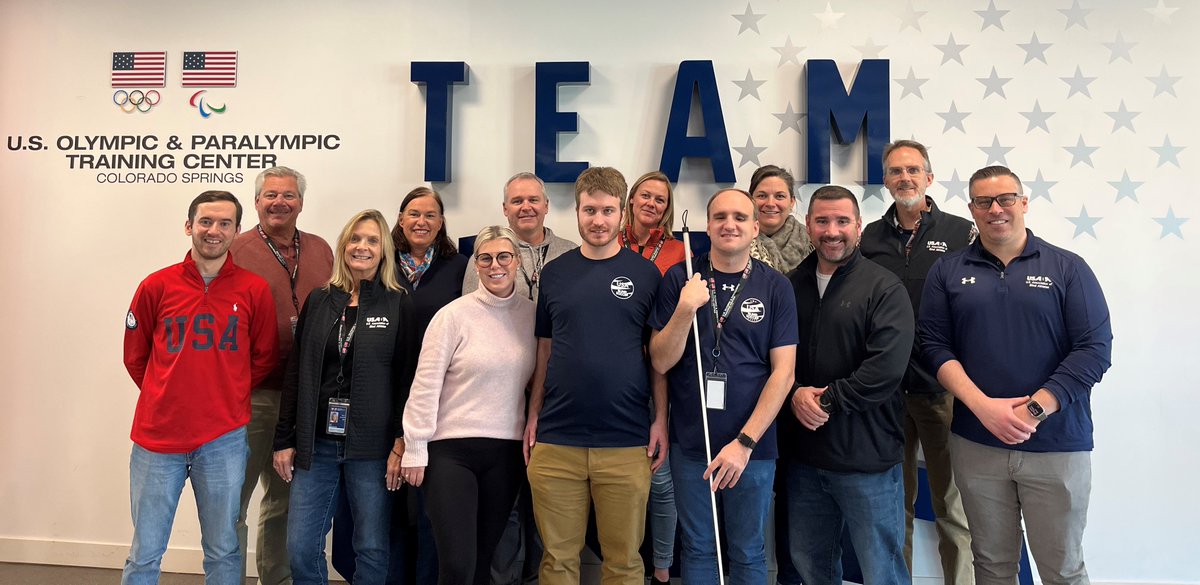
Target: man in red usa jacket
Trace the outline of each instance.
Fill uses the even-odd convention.
[[[192,201],[184,228],[193,246],[182,262],[151,274],[140,284],[125,320],[124,364],[140,390],[131,433],[130,486],[134,537],[122,578],[122,585],[157,583],[179,498],[186,479],[191,478],[199,515],[207,583],[229,585],[241,582],[241,558],[235,526],[248,449],[245,428],[250,416],[250,391],[276,366],[278,337],[274,303],[264,279],[235,265],[228,251],[239,229],[243,208],[233,195],[224,191],[205,191]]]

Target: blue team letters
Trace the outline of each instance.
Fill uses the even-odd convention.
[[[191,326],[193,337],[191,341],[192,350],[207,350],[214,348],[215,334],[216,330],[214,326],[216,319],[214,315],[207,313],[202,313],[192,317]],[[178,353],[183,350],[188,320],[187,316],[164,317],[164,321],[166,348],[168,353]],[[237,337],[239,317],[234,315],[229,317],[219,340],[216,340],[216,350],[221,351],[238,351]]]

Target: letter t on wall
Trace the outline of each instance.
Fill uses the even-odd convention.
[[[452,84],[468,84],[468,68],[466,62],[412,62],[411,67],[411,81],[419,85],[424,84],[426,88],[425,168],[424,179],[431,182],[449,182],[451,177]]]

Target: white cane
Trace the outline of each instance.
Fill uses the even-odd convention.
[[[707,412],[707,403],[705,393],[705,379],[703,373],[702,358],[697,317],[694,312],[692,319],[692,327],[697,375],[698,379],[706,461],[710,463],[713,459],[710,444],[710,436]],[[717,571],[720,585],[725,583],[722,568],[722,558],[719,531],[719,523],[715,496],[715,492],[710,484],[710,499],[717,564]],[[690,232],[687,226],[687,217],[688,213],[685,209],[682,215],[682,232],[685,249],[685,264],[688,281],[693,276],[692,255],[690,241]],[[715,482],[715,475],[709,482]]]

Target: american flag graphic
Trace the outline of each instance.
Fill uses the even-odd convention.
[[[166,59],[166,51],[154,52],[112,52],[111,87],[165,87]]]
[[[238,53],[234,51],[198,51],[184,53],[182,76],[182,87],[236,87],[237,77],[237,59]]]

